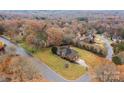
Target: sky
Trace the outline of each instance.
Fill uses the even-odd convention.
[[[62,9],[67,10],[109,10],[107,9],[112,10],[124,10],[124,0],[0,0],[0,9],[3,10],[42,10],[40,9],[45,10],[64,10]]]

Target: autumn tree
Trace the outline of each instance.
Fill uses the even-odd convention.
[[[8,82],[6,81],[13,82],[20,82],[35,81],[40,81],[38,82],[42,81],[46,81],[45,80],[33,64],[32,61],[32,59],[19,56],[18,56],[2,55],[2,59],[0,59],[0,61],[3,61],[1,62],[0,63],[0,81],[3,81]]]
[[[37,48],[41,48],[46,47],[47,43],[47,39],[48,37],[45,31],[40,31],[42,32],[38,32],[34,41],[34,45],[35,44]]]
[[[117,70],[117,66],[113,63],[102,63],[104,64],[100,64],[95,71],[96,75],[95,79],[98,81],[105,82],[109,82],[120,81],[120,76],[119,78],[120,73],[118,69]]]
[[[5,29],[3,25],[3,24],[0,23],[0,35],[3,35],[5,33]]]
[[[18,28],[21,26],[22,22],[22,21],[15,19],[11,19],[13,20],[5,20],[4,23],[6,32],[7,30],[7,35],[8,35],[12,38],[16,37],[18,33]]]
[[[47,41],[49,45],[60,45],[62,43],[63,37],[63,33],[61,29],[60,28],[56,28],[52,27],[53,28],[49,28],[47,31],[48,39],[48,41]]]

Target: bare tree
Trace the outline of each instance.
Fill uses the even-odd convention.
[[[95,71],[95,75],[96,74],[95,78],[97,81],[106,82],[113,82],[120,81],[119,74],[119,72],[115,64],[111,63],[103,63],[105,64],[101,64]]]

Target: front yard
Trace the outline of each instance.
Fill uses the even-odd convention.
[[[46,64],[51,68],[62,76],[66,79],[70,80],[74,80],[78,78],[86,72],[85,68],[83,67],[78,64],[71,63],[68,61],[63,59],[56,55],[55,55],[51,52],[51,48],[45,48],[43,49],[39,52],[35,53],[34,55],[40,59],[40,60]],[[69,67],[67,68],[66,69],[64,65],[67,63],[69,64]]]
[[[38,51],[29,47],[28,46],[27,44],[23,43],[20,45],[28,51],[31,52],[34,56],[38,58],[52,69],[59,74],[65,78],[65,79],[72,80],[78,79],[79,77],[86,73],[86,69],[82,66],[81,65],[72,63],[56,55],[51,52],[51,48],[43,48],[40,50],[38,50]],[[106,59],[97,55],[96,55],[93,53],[89,51],[75,47],[70,47],[72,48],[78,52],[81,59],[85,60],[89,67],[95,68],[97,66],[102,62],[105,62],[106,60]],[[65,64],[69,64],[69,67],[67,68],[66,69]],[[35,52],[32,52],[33,51]]]
[[[45,48],[40,51],[34,54],[34,56],[38,58],[43,62],[46,64],[55,71],[65,78],[65,79],[74,80],[78,78],[84,74],[85,74],[86,71],[84,67],[79,65],[79,64],[70,63],[69,61],[63,59],[56,55],[55,55],[51,52],[51,48]],[[95,67],[102,62],[106,61],[105,58],[100,57],[96,55],[95,54],[85,50],[74,47],[71,47],[79,53],[80,57],[81,58],[86,61],[86,62],[89,66],[94,68]],[[65,68],[64,66],[66,62],[67,63],[69,64],[69,68]]]

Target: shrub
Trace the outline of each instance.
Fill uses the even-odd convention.
[[[116,56],[115,55],[112,59],[113,62],[117,65],[122,65],[122,63],[120,57]]]
[[[53,46],[55,47],[52,47],[51,51],[53,52],[51,53],[57,54],[57,47]]]
[[[83,42],[78,42],[77,45],[74,45],[80,48],[85,49],[92,52],[97,54],[101,56],[106,56],[106,54],[107,54],[105,49],[101,49],[99,46],[85,43]]]
[[[105,56],[105,52],[101,49],[99,51],[99,55],[100,55],[103,56],[101,55]]]
[[[118,52],[124,51],[124,43],[116,43],[114,46],[114,50],[115,54],[120,53]]]
[[[123,43],[119,43],[121,44],[118,44],[119,51],[123,51],[124,49],[124,44]]]
[[[105,32],[101,30],[97,30],[97,34],[103,34]]]
[[[0,35],[3,35],[5,31],[5,29],[0,23]]]

